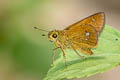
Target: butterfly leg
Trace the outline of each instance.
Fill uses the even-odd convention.
[[[65,53],[63,48],[60,49],[62,50],[65,61],[65,66],[67,66],[66,62],[66,58]]]
[[[75,45],[73,46],[72,44],[72,47],[77,54],[78,54],[76,50],[78,50],[87,55],[92,55],[93,53],[91,50],[91,49],[84,45]]]
[[[93,53],[90,48],[87,47],[83,45],[76,48],[78,49],[78,50],[87,55],[92,55]]]
[[[59,48],[61,47],[57,47],[53,49],[52,56],[52,64],[54,64],[54,61],[55,51]]]
[[[78,56],[83,57],[85,56],[81,56],[74,47],[73,45],[72,47],[73,49]]]

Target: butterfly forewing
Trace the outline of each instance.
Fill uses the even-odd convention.
[[[79,27],[80,25],[89,24],[95,28],[97,32],[98,36],[102,30],[104,26],[105,18],[105,16],[103,12],[99,12],[101,13],[97,13],[86,18],[76,23],[71,25],[64,30],[69,30],[70,32],[71,28],[74,29],[72,28],[76,26]]]
[[[96,46],[97,44],[97,40],[98,38],[96,30],[90,25],[78,25],[80,26],[75,26],[70,29],[72,30],[66,31],[66,34],[70,34],[68,35],[67,35],[69,39],[70,41],[71,39],[72,44],[75,45],[80,46],[78,47],[82,46],[80,45],[85,46],[89,48],[92,48]]]

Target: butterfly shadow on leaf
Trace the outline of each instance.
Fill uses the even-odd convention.
[[[73,65],[74,64],[81,63],[86,61],[95,60],[100,60],[105,59],[105,57],[99,56],[92,56],[90,57],[86,57],[81,59],[69,61],[67,61],[67,66]]]

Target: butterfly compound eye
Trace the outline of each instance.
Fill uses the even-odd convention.
[[[57,34],[53,34],[52,36],[53,38],[57,38]]]

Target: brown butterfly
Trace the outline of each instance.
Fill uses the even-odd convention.
[[[75,53],[81,57],[82,57],[77,50],[78,50],[87,55],[91,55],[94,53],[91,50],[91,48],[96,48],[98,41],[98,37],[103,29],[104,27],[105,20],[105,16],[104,12],[101,12],[94,14],[76,23],[69,26],[63,30],[53,30],[48,33],[48,38],[49,40],[54,42],[56,44],[56,48],[53,49],[52,58],[52,64],[54,61],[55,49],[56,51],[59,47],[62,50],[64,58],[65,58],[65,62],[66,64],[66,59],[65,54],[66,54],[64,50],[67,49],[71,49],[75,51]]]

